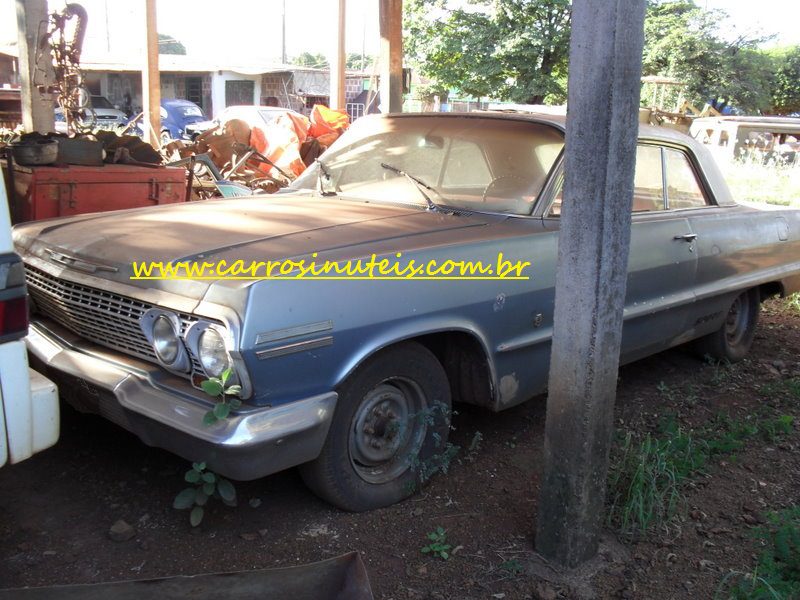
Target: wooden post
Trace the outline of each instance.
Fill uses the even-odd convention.
[[[145,0],[146,25],[146,67],[142,73],[143,110],[144,114],[143,120],[144,140],[159,149],[160,145],[160,133],[161,129],[160,108],[161,95],[160,90],[160,78],[158,58],[158,42],[156,8],[156,0]]]
[[[337,17],[338,24],[336,45],[334,49],[333,58],[330,65],[330,72],[331,76],[330,81],[330,108],[341,110],[346,109],[345,88],[345,67],[346,63],[345,44],[345,26],[346,4],[346,0],[338,0]]]
[[[48,87],[54,83],[51,51],[47,43],[38,52],[39,61],[37,65],[37,45],[47,32],[48,13],[46,0],[16,0],[16,11],[18,34],[18,63],[21,91],[23,125],[26,132],[37,131],[43,133],[54,131],[54,103],[51,95],[39,91],[38,86]]]
[[[572,568],[595,555],[603,516],[609,451],[611,441],[627,271],[639,102],[645,0],[617,0],[613,2],[574,0],[572,7],[572,27],[569,72],[564,191],[559,239],[553,337],[546,422],[544,466],[537,521],[536,549],[547,559]]]
[[[379,15],[379,22],[381,39],[380,58],[380,90],[381,112],[386,113],[402,112],[403,99],[402,88],[403,71],[402,24],[402,0],[380,0]]]

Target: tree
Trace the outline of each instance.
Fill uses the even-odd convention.
[[[186,47],[181,42],[169,35],[158,33],[158,54],[187,55]]]
[[[699,106],[708,101],[719,110],[727,105],[734,105],[741,109],[751,111],[768,110],[770,106],[771,67],[769,57],[757,47],[765,39],[742,36],[731,41],[723,38],[719,30],[726,17],[723,11],[710,11],[699,8],[692,0],[664,1],[650,1],[645,22],[645,47],[643,55],[643,75],[661,75],[677,78],[685,83],[688,99]]]
[[[788,114],[800,111],[800,45],[777,50],[772,55],[775,65],[774,83],[772,91],[772,104],[773,112],[780,114]]]
[[[292,64],[317,68],[327,68],[329,65],[327,58],[322,53],[313,54],[308,52],[304,52],[291,60]]]
[[[538,104],[546,100],[563,101],[565,97],[566,69],[568,60],[570,11],[569,0],[471,0],[464,7],[448,10],[448,0],[407,0],[405,7],[406,50],[411,62],[417,65],[422,75],[432,81],[431,89],[443,92],[453,88],[475,97],[492,97],[505,100]]]

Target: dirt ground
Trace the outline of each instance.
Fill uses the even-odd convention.
[[[499,415],[459,406],[451,441],[462,448],[447,475],[438,477],[420,493],[399,505],[365,514],[347,514],[329,507],[307,491],[294,470],[259,481],[237,484],[239,507],[210,506],[201,528],[191,529],[187,513],[170,507],[175,494],[182,489],[186,462],[160,450],[146,447],[131,435],[103,420],[64,409],[62,438],[57,446],[24,463],[0,470],[0,588],[95,582],[254,569],[308,563],[355,550],[362,554],[376,599],[571,598],[579,594],[578,586],[562,581],[534,558],[533,548],[546,398],[541,397]],[[672,413],[684,427],[699,427],[721,412],[745,417],[756,410],[795,415],[794,430],[777,444],[754,440],[736,454],[715,462],[686,488],[686,502],[678,520],[635,543],[608,530],[598,572],[587,583],[598,598],[711,598],[729,570],[748,571],[754,567],[757,543],[749,533],[766,512],[800,502],[800,399],[776,392],[778,382],[800,376],[800,314],[783,302],[770,301],[764,309],[750,358],[730,368],[707,364],[679,348],[622,368],[616,414],[620,429],[650,431],[663,414]],[[446,561],[421,552],[428,532],[444,527],[453,555]],[[110,540],[109,528],[121,518],[134,527],[136,535],[124,543]]]

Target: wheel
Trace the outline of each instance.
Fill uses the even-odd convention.
[[[447,460],[446,442],[449,431],[451,398],[449,384],[443,367],[429,350],[416,342],[406,342],[380,352],[357,369],[340,388],[338,402],[323,450],[317,459],[300,467],[300,473],[308,487],[322,498],[342,509],[357,512],[391,505],[409,496],[441,466],[438,461]]]
[[[759,290],[755,288],[741,293],[734,301],[729,310],[724,323],[717,331],[697,340],[696,347],[699,353],[717,360],[727,360],[731,362],[736,362],[742,360],[748,352],[752,344],[758,319],[760,307],[760,297]]]

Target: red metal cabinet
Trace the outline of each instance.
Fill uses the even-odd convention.
[[[151,168],[129,165],[108,164],[100,167],[80,166],[48,166],[28,167],[14,164],[12,203],[12,217],[15,223],[56,217],[157,205],[185,201],[186,173],[184,168],[160,167]]]

